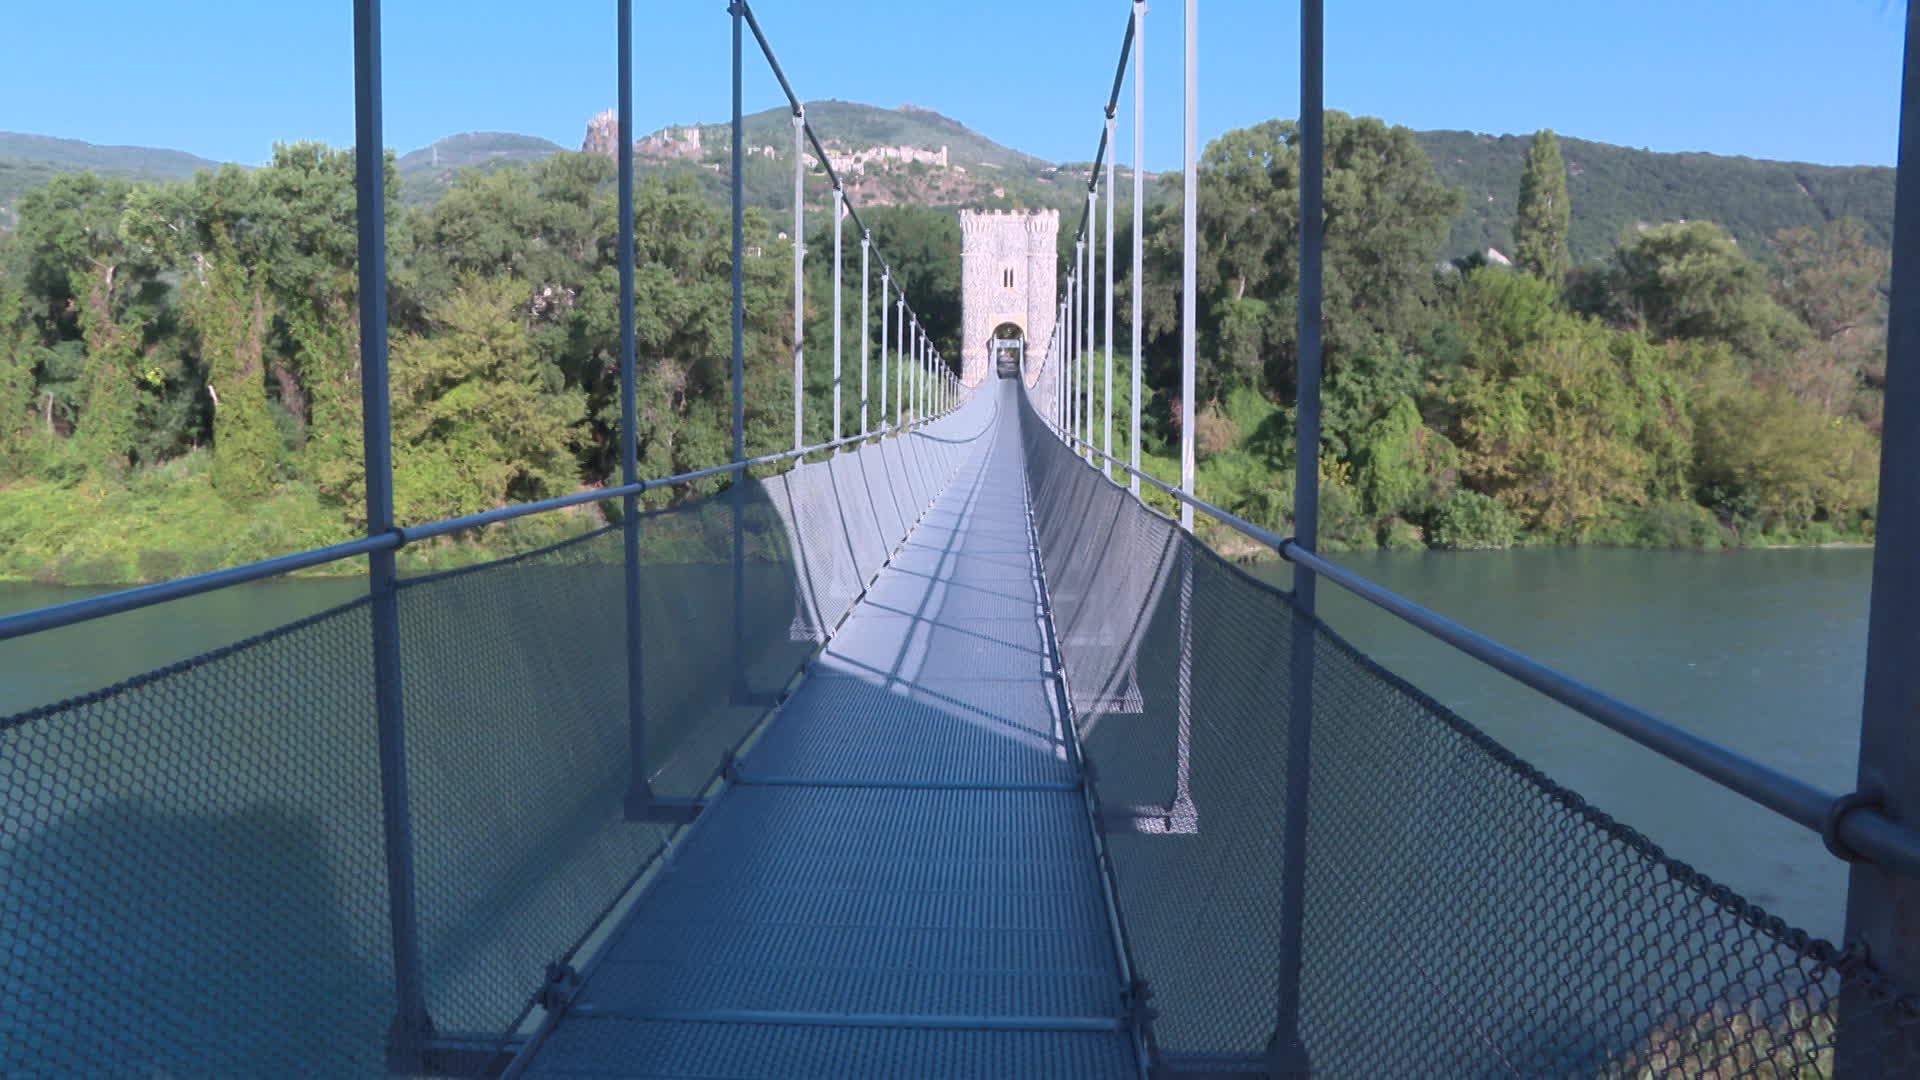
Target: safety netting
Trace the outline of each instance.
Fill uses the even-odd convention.
[[[0,719],[0,1076],[383,1076],[395,1002],[375,699],[371,604],[362,599],[74,699]],[[553,964],[567,963],[665,845],[671,826],[628,819],[632,780],[623,524],[521,555],[401,582],[398,608],[420,946],[428,1011],[438,1039],[470,1048],[508,1050]],[[985,428],[980,409],[965,409],[906,433],[875,440],[638,519],[646,777],[659,798],[698,796],[888,560]]]
[[[1221,558],[1065,446],[1029,403],[1022,412],[1032,504],[1057,641],[1097,804],[1128,958],[1150,993],[1149,1035],[1157,1062],[1168,1070],[1252,1071],[1265,1062],[1277,1031],[1289,737],[1300,704],[1311,707],[1299,1027],[1314,1073],[1330,1076],[1791,1077],[1920,1075],[1916,1012],[1860,953],[1811,938],[1701,875],[1561,786],[1295,608],[1291,596]],[[1307,685],[1296,685],[1293,644],[1310,636]]]

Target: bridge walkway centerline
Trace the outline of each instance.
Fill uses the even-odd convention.
[[[1136,1040],[1127,1020],[1121,967],[1047,621],[1013,385],[1003,383],[993,424],[866,592],[612,934],[563,1015],[526,1065],[528,1077],[972,1075],[1137,1076]]]

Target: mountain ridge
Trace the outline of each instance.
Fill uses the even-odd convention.
[[[1623,232],[1663,221],[1703,218],[1723,224],[1741,245],[1763,253],[1776,230],[1849,216],[1862,218],[1874,243],[1890,245],[1894,170],[1883,166],[1838,166],[1696,152],[1654,151],[1561,135],[1574,214],[1570,246],[1577,262],[1603,258]],[[827,98],[804,106],[829,154],[890,147],[947,150],[946,165],[895,158],[839,168],[852,196],[864,206],[914,201],[933,206],[1055,207],[1069,212],[1083,204],[1087,162],[1054,163],[1007,146],[939,112],[910,104],[889,108]],[[1466,208],[1451,230],[1445,253],[1450,259],[1494,249],[1509,253],[1520,175],[1529,136],[1432,129],[1414,133],[1443,182],[1467,192]],[[0,132],[0,228],[10,224],[18,194],[63,172],[89,169],[106,175],[153,181],[183,179],[220,163],[181,151]],[[404,203],[427,206],[439,199],[464,169],[494,170],[530,164],[570,149],[549,139],[510,132],[466,132],[396,155]],[[724,199],[728,125],[695,123],[664,126],[640,139],[639,172],[692,175],[712,196]],[[749,202],[775,211],[791,208],[791,166],[779,164],[792,149],[791,110],[780,106],[743,117]],[[684,143],[688,131],[700,134],[693,148]],[[1149,199],[1158,179],[1149,172]]]

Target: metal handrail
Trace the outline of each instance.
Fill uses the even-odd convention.
[[[1920,833],[1891,820],[1871,806],[1861,805],[1691,733],[1433,611],[1285,538],[1148,474],[1064,430],[1033,410],[1069,448],[1082,448],[1187,505],[1207,515],[1464,654],[1732,792],[1825,837],[1836,838],[1844,849],[1906,875],[1920,877]]]
[[[0,617],[0,642],[332,563],[381,551],[393,551],[419,541],[576,506],[608,500],[822,453],[886,435],[907,433],[954,413],[965,401],[940,413],[910,422],[819,444],[634,483],[606,487],[393,530],[368,537],[150,585],[144,585]]]

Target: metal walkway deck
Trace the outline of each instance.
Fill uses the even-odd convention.
[[[617,930],[568,1011],[535,1057],[528,1075],[762,1077],[869,1075],[1136,1076],[1134,1040],[1124,1018],[1120,968],[1075,755],[1068,741],[1032,534],[1016,404],[1004,395],[996,427],[923,518],[738,765],[738,779],[711,803]]]

